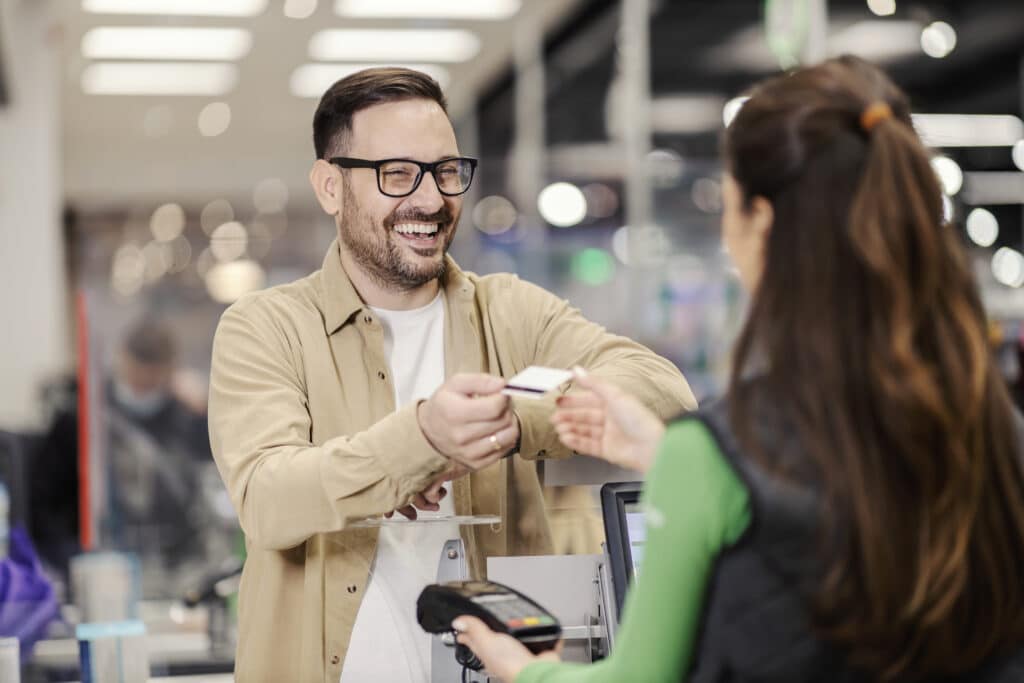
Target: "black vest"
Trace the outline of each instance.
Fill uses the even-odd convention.
[[[842,653],[814,635],[808,607],[817,579],[815,563],[819,538],[818,510],[819,492],[812,486],[793,484],[772,476],[743,454],[729,425],[726,401],[718,401],[682,419],[700,419],[708,428],[724,455],[750,492],[751,524],[737,544],[721,552],[708,587],[694,664],[686,680],[695,683],[869,683],[872,679],[849,668]],[[763,405],[754,407],[755,429],[759,443],[771,444],[771,452],[788,471],[805,472],[810,460],[802,451],[779,406]],[[1013,657],[994,662],[972,675],[958,678],[955,683],[1024,683],[1024,646]]]

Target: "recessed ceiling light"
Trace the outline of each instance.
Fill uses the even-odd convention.
[[[880,16],[890,16],[894,14],[896,10],[896,5],[895,0],[867,0],[868,7],[873,14]]]
[[[268,0],[82,0],[81,6],[84,11],[94,13],[147,15],[212,16],[253,16],[261,14],[266,8]]]
[[[192,60],[227,61],[240,59],[249,53],[252,45],[252,37],[249,31],[237,28],[155,27],[98,27],[88,31],[82,38],[81,49],[83,57],[90,59],[129,59]]]
[[[212,96],[221,95],[231,90],[238,82],[238,71],[236,65],[219,63],[145,62],[124,62],[116,63],[102,62],[88,65],[82,73],[81,84],[85,94],[106,95],[201,95]]]
[[[317,32],[310,40],[309,50],[311,59],[322,61],[387,60],[441,62],[463,62],[472,58],[480,51],[480,40],[470,31],[459,29],[335,29]]]
[[[434,18],[495,20],[509,18],[520,10],[521,0],[335,0],[335,13],[341,16],[385,18]]]
[[[284,16],[293,19],[305,19],[315,13],[318,4],[318,0],[285,0],[283,11]]]
[[[290,88],[292,93],[299,97],[320,98],[337,80],[367,68],[383,66],[401,66],[424,72],[434,78],[442,88],[446,87],[450,79],[449,73],[444,67],[433,64],[403,64],[399,65],[391,64],[318,63],[302,65],[295,69],[290,80]]]

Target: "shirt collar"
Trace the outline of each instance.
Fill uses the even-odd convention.
[[[322,268],[325,326],[328,335],[332,334],[352,319],[354,315],[366,307],[344,269],[340,257],[340,246],[336,238],[327,250]],[[450,255],[446,255],[446,273],[442,286],[446,297],[451,301],[469,299],[473,297],[474,287],[472,282],[458,266]]]

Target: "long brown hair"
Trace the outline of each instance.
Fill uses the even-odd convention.
[[[750,376],[756,370],[760,395],[784,405],[823,485],[822,576],[814,591],[814,617],[822,635],[845,650],[852,664],[881,680],[915,680],[966,672],[1024,640],[1024,480],[1012,404],[988,349],[986,321],[975,285],[954,231],[942,218],[942,194],[928,155],[912,126],[907,98],[878,70],[860,59],[844,57],[767,81],[755,90],[727,131],[724,141],[726,164],[748,200],[759,195],[771,201],[775,217],[765,248],[763,273],[736,349],[730,395],[731,420],[745,447],[768,464],[771,456],[752,434]],[[871,126],[860,116],[877,102],[887,104],[893,114]]]

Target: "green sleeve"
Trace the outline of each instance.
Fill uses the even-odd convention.
[[[704,601],[704,592],[716,557],[722,549],[736,542],[750,523],[748,491],[722,455],[714,439],[701,421],[693,419],[676,423],[668,428],[653,466],[647,477],[643,499],[648,533],[639,577],[627,596],[621,627],[612,656],[594,664],[536,662],[526,667],[516,679],[516,683],[590,683],[631,681],[680,681],[691,664]]]

